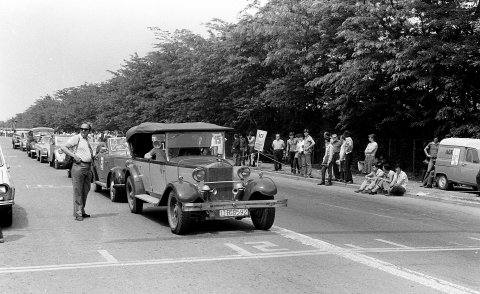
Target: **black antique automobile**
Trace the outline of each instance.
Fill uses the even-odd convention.
[[[117,202],[123,200],[125,197],[125,177],[126,165],[125,167],[126,160],[130,158],[130,152],[125,137],[118,137],[114,138],[108,138],[105,143],[101,143],[97,146],[94,167],[94,175],[95,191],[99,192],[103,190],[103,188],[109,189],[109,195],[112,202]]]
[[[287,199],[274,200],[277,190],[275,183],[269,178],[260,176],[256,179],[250,178],[250,169],[246,167],[239,167],[234,176],[234,167],[225,158],[225,132],[232,129],[212,124],[199,122],[170,124],[160,123],[143,123],[130,129],[125,135],[133,157],[126,164],[126,188],[128,204],[132,213],[141,213],[145,202],[158,206],[167,206],[168,221],[173,234],[186,234],[193,220],[238,219],[250,217],[256,229],[269,230],[274,223],[276,207],[287,207]]]

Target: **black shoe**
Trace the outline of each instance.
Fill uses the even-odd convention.
[[[371,195],[375,195],[378,193],[376,192],[370,191],[369,194]]]
[[[83,216],[81,217],[85,218],[89,218],[90,216],[90,215],[85,213],[81,215]]]
[[[83,221],[83,217],[79,216],[78,216],[74,218],[76,219],[74,220],[79,221]]]
[[[357,190],[353,191],[356,193],[360,193],[364,190]]]
[[[316,185],[325,185],[325,182],[321,182]]]

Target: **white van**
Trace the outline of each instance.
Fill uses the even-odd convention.
[[[480,168],[480,162],[479,158],[480,150],[480,139],[460,138],[448,138],[441,141],[440,144],[435,166],[435,173],[437,185],[439,188],[444,190],[452,188],[453,184],[460,184],[470,186],[477,190],[477,183],[476,178]]]

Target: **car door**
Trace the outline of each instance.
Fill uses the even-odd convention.
[[[463,158],[462,162],[460,163],[461,183],[469,185],[476,185],[476,176],[480,168],[479,153],[477,149],[473,148],[467,148],[465,152],[465,156]]]
[[[165,165],[164,161],[151,160],[150,164],[151,186],[151,192],[158,195],[164,194],[163,193],[166,187]]]

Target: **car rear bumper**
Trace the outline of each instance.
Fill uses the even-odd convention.
[[[183,211],[191,212],[194,211],[211,211],[227,209],[262,208],[283,207],[287,207],[287,199],[283,199],[279,200],[260,200],[238,201],[219,201],[215,202],[195,203],[183,203]]]

